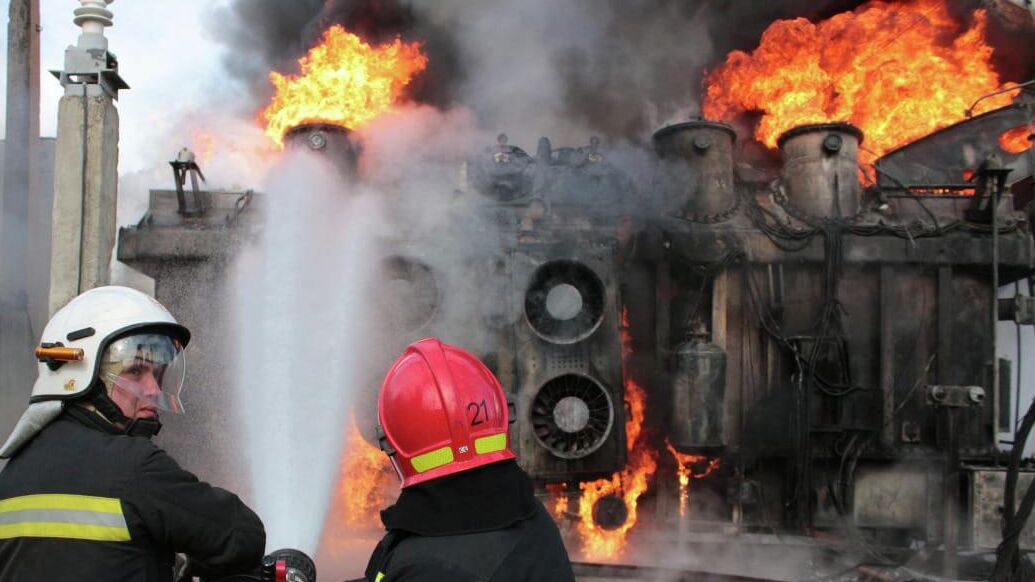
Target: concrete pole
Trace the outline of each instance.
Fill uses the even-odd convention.
[[[11,0],[9,10],[7,65],[5,158],[3,182],[3,220],[0,227],[0,299],[6,304],[24,304],[27,287],[28,226],[30,198],[34,187],[38,192],[39,88],[39,11],[38,0]]]
[[[65,70],[55,73],[65,88],[65,94],[59,104],[55,167],[49,310],[52,314],[81,292],[109,283],[109,265],[117,235],[116,223],[119,116],[114,104],[119,89],[128,88],[118,75],[115,57],[108,50],[103,28],[112,24],[112,14],[106,7],[114,0],[79,0],[81,7],[76,9],[74,22],[83,29],[77,45],[68,47],[65,56]]]
[[[30,292],[46,293],[44,289],[30,289],[28,262],[33,259],[47,260],[47,256],[35,256],[29,241],[30,204],[40,196],[39,133],[39,0],[11,0],[9,10],[7,62],[5,162],[3,166],[0,231],[0,435],[6,435],[13,426],[24,407],[36,372],[36,362],[32,355],[32,346],[35,340],[29,315],[28,296]]]
[[[63,96],[59,102],[57,140],[55,159],[55,191],[52,228],[50,292],[49,310],[51,315],[83,291],[108,283],[110,262],[116,238],[117,170],[119,116],[109,96]]]

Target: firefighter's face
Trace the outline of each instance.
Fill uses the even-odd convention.
[[[131,419],[141,419],[156,418],[158,414],[158,409],[153,403],[161,392],[160,385],[156,377],[156,371],[152,363],[142,360],[138,360],[122,371],[114,384],[110,398],[120,409],[125,416]],[[143,398],[124,388],[123,386],[134,386]]]

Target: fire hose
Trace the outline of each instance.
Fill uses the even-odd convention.
[[[174,578],[175,582],[190,582],[194,580],[201,582],[316,582],[316,567],[311,558],[303,552],[294,549],[287,548],[277,550],[263,557],[261,563],[253,570],[249,572],[220,577],[197,576],[191,573],[191,566],[188,558],[181,561],[181,556],[177,554],[177,566]]]

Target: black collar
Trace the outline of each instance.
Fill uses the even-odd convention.
[[[534,495],[532,483],[526,473],[512,460],[506,460],[430,481],[403,489],[396,503],[381,512],[381,519],[388,530],[401,530],[418,535],[433,536],[453,535],[502,529],[535,515],[539,504]]]
[[[122,431],[109,422],[102,418],[95,412],[82,407],[74,403],[65,404],[63,416],[64,417],[83,425],[112,435],[122,434]]]

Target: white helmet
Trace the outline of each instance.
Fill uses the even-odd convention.
[[[165,307],[149,295],[127,287],[106,286],[90,290],[74,298],[51,318],[41,335],[41,346],[45,348],[58,346],[82,350],[81,359],[62,362],[44,358],[39,363],[39,374],[32,391],[31,401],[74,399],[87,391],[98,379],[103,351],[112,340],[135,330],[166,335],[179,342],[181,350],[189,342],[190,331],[178,323]]]
[[[97,382],[114,383],[129,391],[133,390],[132,382],[112,375],[121,371],[135,359],[149,359],[160,354],[168,359],[182,364],[181,351],[189,341],[190,333],[155,299],[134,289],[116,286],[106,286],[90,290],[74,298],[51,318],[43,332],[37,352],[39,373],[31,394],[30,405],[0,450],[0,458],[7,458],[13,455],[40,430],[60,414],[65,401],[87,397],[87,393]],[[167,385],[160,382],[163,391],[168,388],[169,393],[160,395],[159,407],[176,410],[179,404],[178,395],[184,371],[180,365]],[[151,430],[155,433],[160,425],[155,420]]]

